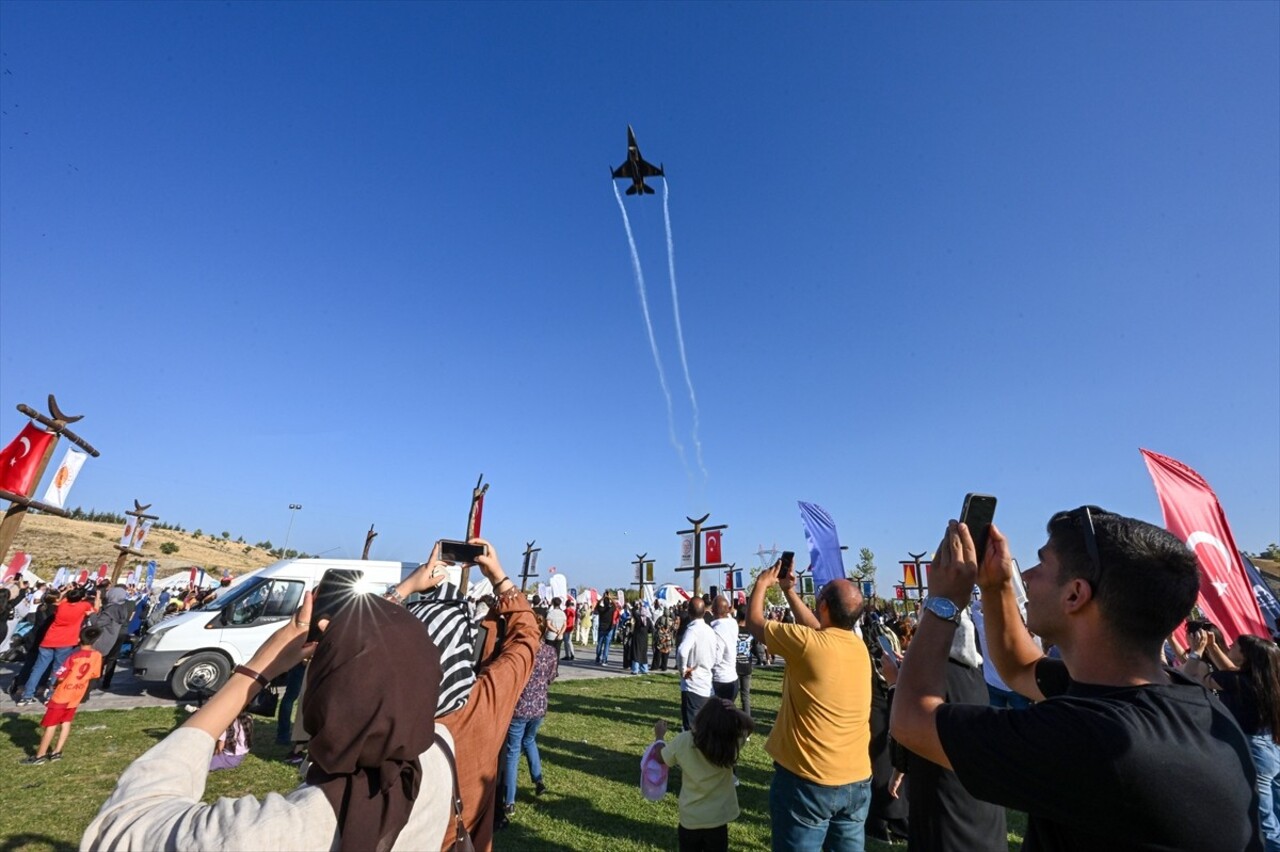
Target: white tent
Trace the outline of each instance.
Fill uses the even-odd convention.
[[[690,595],[682,588],[676,584],[667,583],[658,587],[654,595],[655,599],[661,602],[666,606],[673,606],[690,599]]]
[[[186,588],[190,585],[191,571],[189,567],[164,578],[157,578],[153,588],[172,590]],[[200,588],[207,589],[219,587],[219,579],[202,570],[196,570],[196,583]]]

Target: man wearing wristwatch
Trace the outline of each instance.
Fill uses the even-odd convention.
[[[1162,641],[1190,612],[1200,586],[1195,554],[1166,530],[1089,505],[1051,517],[1039,564],[1023,573],[1027,591],[1026,624],[1020,619],[1010,547],[993,524],[981,563],[967,526],[951,521],[930,570],[930,598],[900,672],[891,717],[891,733],[899,743],[953,773],[974,797],[1029,814],[1024,850],[1181,849],[1214,852],[1261,849],[1255,776],[1246,738],[1224,709],[1201,685],[1161,664]],[[1038,702],[1023,710],[944,703],[945,667],[959,617],[977,583],[984,603],[984,653],[1010,687]],[[1061,660],[1046,659],[1029,632],[1061,650]]]

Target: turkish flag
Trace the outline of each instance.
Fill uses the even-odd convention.
[[[712,565],[720,564],[722,562],[721,539],[721,531],[717,530],[705,533],[705,564]]]
[[[31,562],[31,556],[20,550],[16,551],[9,565],[3,573],[2,579],[6,582],[19,574],[27,568]]]
[[[1160,500],[1166,528],[1183,541],[1195,553],[1201,572],[1201,582],[1198,602],[1206,617],[1220,628],[1233,643],[1242,633],[1268,637],[1270,633],[1253,592],[1223,510],[1210,486],[1198,473],[1177,460],[1143,449],[1142,453]]]
[[[83,569],[78,576],[77,585],[84,585],[88,581],[89,577],[89,573],[88,569]]]
[[[98,571],[97,576],[99,580],[106,579],[109,569],[108,563],[101,563]]]
[[[0,489],[25,497],[29,496],[34,487],[36,471],[44,457],[45,452],[54,440],[54,434],[39,428],[30,421],[12,442],[0,451]]]

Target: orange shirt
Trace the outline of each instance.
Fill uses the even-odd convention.
[[[54,703],[64,704],[70,708],[77,707],[84,697],[92,680],[102,675],[102,656],[98,651],[91,649],[82,649],[75,652],[68,657],[57,674],[57,685],[50,700]]]

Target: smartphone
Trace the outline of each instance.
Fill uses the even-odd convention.
[[[486,548],[482,545],[473,545],[465,542],[443,539],[438,542],[439,552],[439,558],[444,562],[456,564],[473,564],[478,557],[486,554]]]
[[[879,643],[884,653],[889,655],[896,659],[897,659],[897,653],[889,639],[881,633],[878,637]]]
[[[318,625],[322,618],[331,618],[352,600],[357,594],[357,584],[363,579],[364,571],[352,569],[330,569],[325,572],[316,588],[313,603],[310,628],[308,633],[307,642],[317,642],[322,635]]]
[[[990,527],[993,520],[997,500],[994,496],[974,493],[970,493],[965,495],[960,521],[968,526],[972,538],[974,542],[979,563],[981,563],[988,542]]]
[[[792,575],[793,569],[794,552],[788,551],[784,551],[781,555],[780,563],[779,578],[788,577]]]

